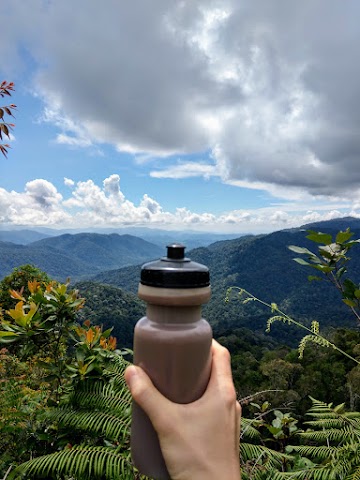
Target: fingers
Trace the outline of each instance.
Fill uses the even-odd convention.
[[[146,373],[139,367],[132,365],[126,368],[124,376],[131,393],[134,400],[146,413],[155,427],[161,419],[162,412],[165,412],[172,408],[171,402],[158,391],[155,387]]]
[[[216,385],[217,388],[221,388],[228,389],[229,387],[233,387],[231,365],[231,360],[229,351],[214,340],[212,342],[212,367],[211,376],[209,384],[210,388]]]
[[[238,448],[239,448],[240,442],[241,424],[241,407],[239,402],[237,400],[236,405],[236,430],[235,434],[236,436],[235,440],[237,447]]]

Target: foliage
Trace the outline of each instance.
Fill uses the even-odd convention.
[[[294,457],[288,454],[285,450],[291,439],[298,430],[297,424],[297,420],[292,417],[290,413],[284,413],[278,410],[270,408],[271,406],[269,402],[264,402],[261,406],[257,403],[251,402],[251,406],[255,409],[255,413],[252,419],[243,417],[241,421],[242,429],[240,443],[240,456],[242,473],[242,477],[247,480],[250,479],[260,480],[269,478],[274,470],[283,470],[293,463]]]
[[[84,303],[77,290],[69,290],[68,285],[52,281],[42,281],[47,276],[36,270],[37,279],[27,279],[35,271],[31,269],[17,269],[4,283],[8,295],[16,302],[13,308],[6,310],[1,320],[0,341],[8,346],[17,346],[16,355],[3,350],[4,364],[1,371],[0,386],[3,396],[0,400],[2,442],[0,440],[0,474],[13,465],[19,466],[5,475],[9,478],[77,478],[133,478],[137,475],[130,461],[129,444],[130,396],[123,378],[123,371],[127,363],[122,356],[129,351],[116,349],[116,340],[111,334],[112,328],[104,330],[102,326],[91,324],[90,320],[85,320],[81,326],[77,321],[78,313]],[[9,286],[20,286],[20,290],[8,289]],[[5,301],[10,301],[2,291]]]
[[[306,256],[306,261],[302,257],[293,259],[299,264],[311,267],[319,272],[340,291],[344,303],[348,305],[359,322],[360,320],[360,285],[353,282],[347,275],[348,271],[347,266],[350,259],[348,254],[351,249],[360,242],[360,239],[352,240],[354,234],[348,227],[345,231],[339,231],[334,240],[332,235],[328,233],[316,232],[310,230],[306,238],[318,244],[318,254],[315,254],[306,248],[292,245],[288,247],[292,251]],[[317,275],[309,275],[308,280],[310,281],[323,279]]]
[[[306,261],[301,258],[295,258],[294,260],[302,265],[309,266],[321,272],[341,293],[343,298],[343,302],[350,308],[358,320],[360,320],[360,285],[356,285],[353,281],[346,277],[347,269],[347,264],[351,258],[347,256],[349,251],[353,246],[358,244],[360,240],[351,240],[354,234],[349,229],[338,232],[334,242],[331,234],[318,232],[310,231],[306,238],[320,245],[318,255],[312,253],[309,249],[292,245],[288,247],[291,251],[308,256]],[[320,326],[317,320],[312,320],[310,328],[292,318],[281,310],[275,302],[269,303],[261,300],[243,288],[237,287],[230,287],[227,291],[225,301],[229,302],[230,297],[233,290],[237,290],[243,304],[251,302],[257,302],[269,308],[274,315],[268,319],[266,332],[270,332],[272,324],[279,321],[290,325],[294,325],[308,332],[301,340],[298,348],[299,352],[299,358],[303,357],[304,352],[306,345],[310,342],[321,346],[335,349],[355,362],[355,363],[360,364],[358,360],[345,352],[320,334]],[[310,281],[322,279],[317,276],[308,276]]]
[[[19,347],[17,351],[20,358],[28,358],[33,355],[40,354],[49,358],[49,361],[42,362],[42,366],[50,373],[46,380],[52,381],[56,400],[60,394],[66,365],[66,341],[72,328],[74,327],[76,319],[76,313],[83,305],[84,299],[79,297],[78,292],[74,290],[68,292],[68,284],[60,284],[53,281],[46,285],[34,280],[28,282],[28,288],[30,295],[26,297],[22,291],[10,290],[11,297],[17,300],[15,307],[6,311],[0,323],[0,342],[7,344],[16,342]]]
[[[74,379],[83,380],[91,374],[91,378],[101,378],[103,372],[104,364],[108,358],[113,358],[112,352],[116,349],[116,338],[110,335],[112,328],[105,331],[99,325],[91,326],[90,320],[86,320],[82,327],[79,325],[74,326],[70,334],[70,338],[74,341],[75,351],[75,357],[72,363],[65,365],[70,373],[70,378]]]
[[[27,264],[14,268],[11,274],[2,279],[0,283],[0,304],[3,310],[8,310],[14,307],[17,301],[17,299],[10,296],[9,293],[10,290],[21,292],[22,295],[26,296],[31,295],[28,286],[29,282],[33,282],[35,280],[40,283],[49,283],[51,280],[47,274],[33,265]]]
[[[355,480],[359,478],[360,466],[360,412],[346,412],[343,404],[333,406],[312,398],[312,406],[307,415],[313,418],[305,423],[309,428],[305,431],[297,433],[304,445],[288,446],[287,451],[291,454],[297,454],[310,460],[299,468],[296,468],[289,472],[283,473],[274,473],[273,478],[277,480],[287,478],[309,480],[319,480],[342,479]]]
[[[57,452],[30,460],[17,467],[10,475],[8,479],[28,478],[62,478],[67,475],[80,480],[93,479],[121,479],[147,478],[139,475],[131,463],[129,449],[129,430],[131,414],[131,396],[126,386],[123,376],[123,372],[127,364],[123,357],[113,353],[103,370],[101,378],[86,377],[83,381],[77,383],[72,394],[63,401],[58,408],[51,411],[49,415],[52,421],[57,421],[59,431],[65,431],[66,435],[62,437],[62,442],[67,444],[65,448]]]
[[[1,348],[0,353],[0,473],[10,462],[19,461],[25,461],[29,456],[35,454],[39,447],[39,439],[36,433],[40,427],[40,422],[39,418],[46,405],[47,395],[46,385],[36,381],[34,367],[30,362],[20,362],[16,356],[10,354],[6,348]]]
[[[133,335],[135,324],[145,313],[145,304],[141,301],[133,294],[116,287],[108,285],[104,285],[94,282],[87,281],[85,282],[76,282],[75,287],[86,300],[85,307],[78,312],[78,321],[82,321],[89,319],[94,323],[103,325],[105,329],[113,328],[112,334],[121,341],[121,346],[131,348],[133,344]]]
[[[310,328],[303,324],[295,320],[281,310],[279,308],[275,302],[270,304],[256,297],[244,289],[237,287],[230,287],[227,292],[225,301],[229,302],[231,295],[234,290],[238,290],[238,297],[242,299],[242,303],[245,304],[255,301],[269,308],[274,315],[268,319],[266,332],[269,332],[272,325],[276,322],[282,322],[289,325],[294,325],[308,332],[308,334],[301,339],[298,349],[300,359],[303,358],[304,351],[307,344],[310,342],[318,345],[336,350],[356,363],[360,365],[360,361],[353,357],[320,334],[320,329],[319,322],[315,321],[312,321]]]
[[[10,139],[10,132],[15,125],[12,123],[8,123],[5,119],[5,115],[12,117],[14,117],[13,110],[16,109],[16,105],[12,104],[0,106],[0,141],[2,142],[4,135]],[[0,85],[0,97],[11,96],[11,92],[14,91],[14,83],[12,82],[3,81]],[[11,146],[8,144],[0,143],[0,151],[6,158],[8,151],[7,149]]]
[[[345,412],[344,407],[345,403],[335,406],[311,398],[313,404],[308,413],[313,419],[303,425],[310,427],[305,431],[298,430],[295,418],[275,409],[275,417],[271,423],[264,423],[262,416],[259,423],[255,416],[255,421],[244,419],[251,427],[264,427],[281,443],[275,450],[281,453],[285,450],[289,456],[280,461],[278,455],[270,451],[265,452],[258,448],[258,456],[255,463],[250,461],[250,472],[245,461],[244,468],[245,478],[274,478],[279,480],[284,478],[325,480],[338,478],[355,479],[360,478],[360,412]],[[334,242],[332,234],[310,231],[307,239],[320,245],[318,255],[304,247],[290,246],[291,251],[308,256],[306,260],[295,258],[297,263],[311,267],[322,273],[340,292],[344,303],[349,307],[358,320],[360,320],[360,286],[348,277],[349,250],[357,244],[360,240],[351,240],[354,234],[348,229],[337,233]],[[226,301],[230,300],[232,291],[236,290],[244,305],[255,302],[270,308],[273,315],[267,322],[267,331],[278,321],[304,329],[308,332],[299,343],[299,358],[302,359],[305,347],[310,342],[321,347],[329,347],[358,365],[347,375],[351,388],[357,381],[360,362],[356,357],[360,351],[354,347],[355,358],[329,339],[320,334],[319,322],[314,319],[309,327],[295,320],[281,310],[277,304],[263,301],[242,288],[232,287],[227,290]],[[301,445],[284,445],[283,440],[289,440],[292,434],[298,435]],[[271,376],[276,368],[274,363],[265,364],[263,372]],[[259,428],[260,437],[252,433],[252,437],[261,442],[268,441]],[[250,448],[245,445],[248,456],[254,456],[253,441]],[[286,362],[282,362],[280,371],[285,372]],[[322,279],[317,276],[309,276],[310,281]],[[252,404],[262,412],[260,405]],[[279,378],[276,383],[280,385]]]

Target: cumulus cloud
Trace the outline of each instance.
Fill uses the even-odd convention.
[[[120,227],[132,225],[177,229],[191,229],[207,231],[257,232],[265,232],[283,228],[299,226],[305,223],[351,215],[360,217],[359,204],[340,204],[318,205],[316,209],[310,209],[309,205],[281,204],[259,209],[250,209],[234,210],[215,215],[210,212],[197,213],[185,207],[179,207],[172,211],[166,211],[158,201],[145,193],[136,204],[128,200],[120,189],[120,176],[114,173],[104,180],[101,187],[91,179],[75,182],[70,179],[65,179],[65,184],[70,187],[66,199],[61,195],[54,184],[42,179],[36,179],[26,183],[23,192],[10,191],[0,188],[0,224],[4,225],[39,226],[43,225],[48,226],[72,228],[107,227]]]
[[[101,8],[96,0],[78,0],[75,9],[72,0],[53,2],[12,0],[0,4],[0,17],[4,18],[0,54],[10,52],[19,64],[14,45],[25,44],[33,57],[36,71],[34,87],[45,103],[44,119],[60,128],[56,142],[73,147],[85,147],[106,143],[140,156],[180,154],[212,150],[216,166],[200,164],[188,170],[188,176],[218,175],[226,182],[240,185],[247,184],[292,198],[303,192],[316,196],[355,198],[359,193],[360,169],[358,165],[360,150],[360,64],[356,60],[360,34],[358,23],[360,5],[358,0],[317,2],[306,0],[294,4],[285,0],[266,2],[259,0],[199,0],[195,2],[170,2],[166,0],[121,2],[110,0]],[[151,173],[158,177],[184,178],[186,171],[177,163]]]
[[[46,180],[41,179],[37,179],[26,183],[24,192],[17,192],[13,191],[9,192],[0,187],[0,221],[5,224],[35,226],[40,225],[54,225],[66,223],[70,220],[71,216],[62,208],[62,197],[54,185]]]

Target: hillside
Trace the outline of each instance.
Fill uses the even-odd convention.
[[[20,265],[30,263],[45,271],[55,279],[64,280],[68,277],[74,280],[108,269],[121,267],[127,265],[136,264],[156,258],[163,253],[161,248],[134,236],[113,234],[107,235],[86,233],[72,235],[68,234],[47,238],[25,245],[18,245],[8,242],[0,242],[0,277],[10,273],[13,268]]]
[[[244,305],[238,301],[224,302],[227,288],[231,286],[238,286],[244,288],[266,302],[275,302],[288,313],[305,322],[316,318],[323,325],[344,325],[356,327],[355,321],[343,303],[337,291],[324,281],[309,283],[306,277],[313,272],[293,261],[295,254],[288,249],[288,245],[299,245],[314,250],[314,244],[305,238],[307,226],[299,229],[283,230],[266,235],[242,237],[238,239],[218,242],[207,247],[194,249],[186,254],[193,260],[207,265],[210,270],[213,293],[211,301],[204,309],[204,313],[219,335],[228,328],[245,327],[264,332],[270,312],[254,303]],[[133,266],[122,269],[106,272],[94,277],[94,280],[118,286],[134,293],[136,292],[139,278],[140,266]],[[354,247],[349,272],[354,279],[360,278],[360,247]],[[274,328],[274,334],[286,330],[286,337],[299,336],[295,330],[280,325]],[[334,233],[338,231],[339,223],[331,221],[321,225],[322,230]],[[356,233],[356,238],[360,237],[360,220],[352,219],[352,231]]]
[[[86,300],[84,308],[80,311],[79,322],[89,319],[94,324],[104,325],[104,330],[113,327],[112,335],[117,338],[119,348],[125,347],[132,348],[133,344],[133,334],[135,323],[145,314],[145,305],[133,294],[124,291],[116,287],[87,281],[78,283],[74,286]]]

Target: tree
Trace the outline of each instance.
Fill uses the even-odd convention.
[[[42,284],[51,282],[51,278],[44,272],[32,265],[28,264],[14,268],[12,272],[0,281],[0,307],[5,311],[15,307],[17,300],[9,295],[9,291],[13,290],[20,292],[25,296],[29,296],[30,292],[28,287],[29,283],[33,282],[34,280]]]
[[[4,136],[10,139],[10,132],[14,127],[15,125],[6,121],[5,119],[5,115],[12,117],[14,117],[13,112],[16,108],[16,104],[9,104],[0,107],[0,142],[4,141],[3,140]],[[14,91],[14,83],[12,82],[3,81],[0,85],[0,95],[2,98],[6,96],[11,96],[11,92]],[[6,143],[0,143],[0,151],[6,158],[7,156],[8,148],[10,148],[10,145]]]

